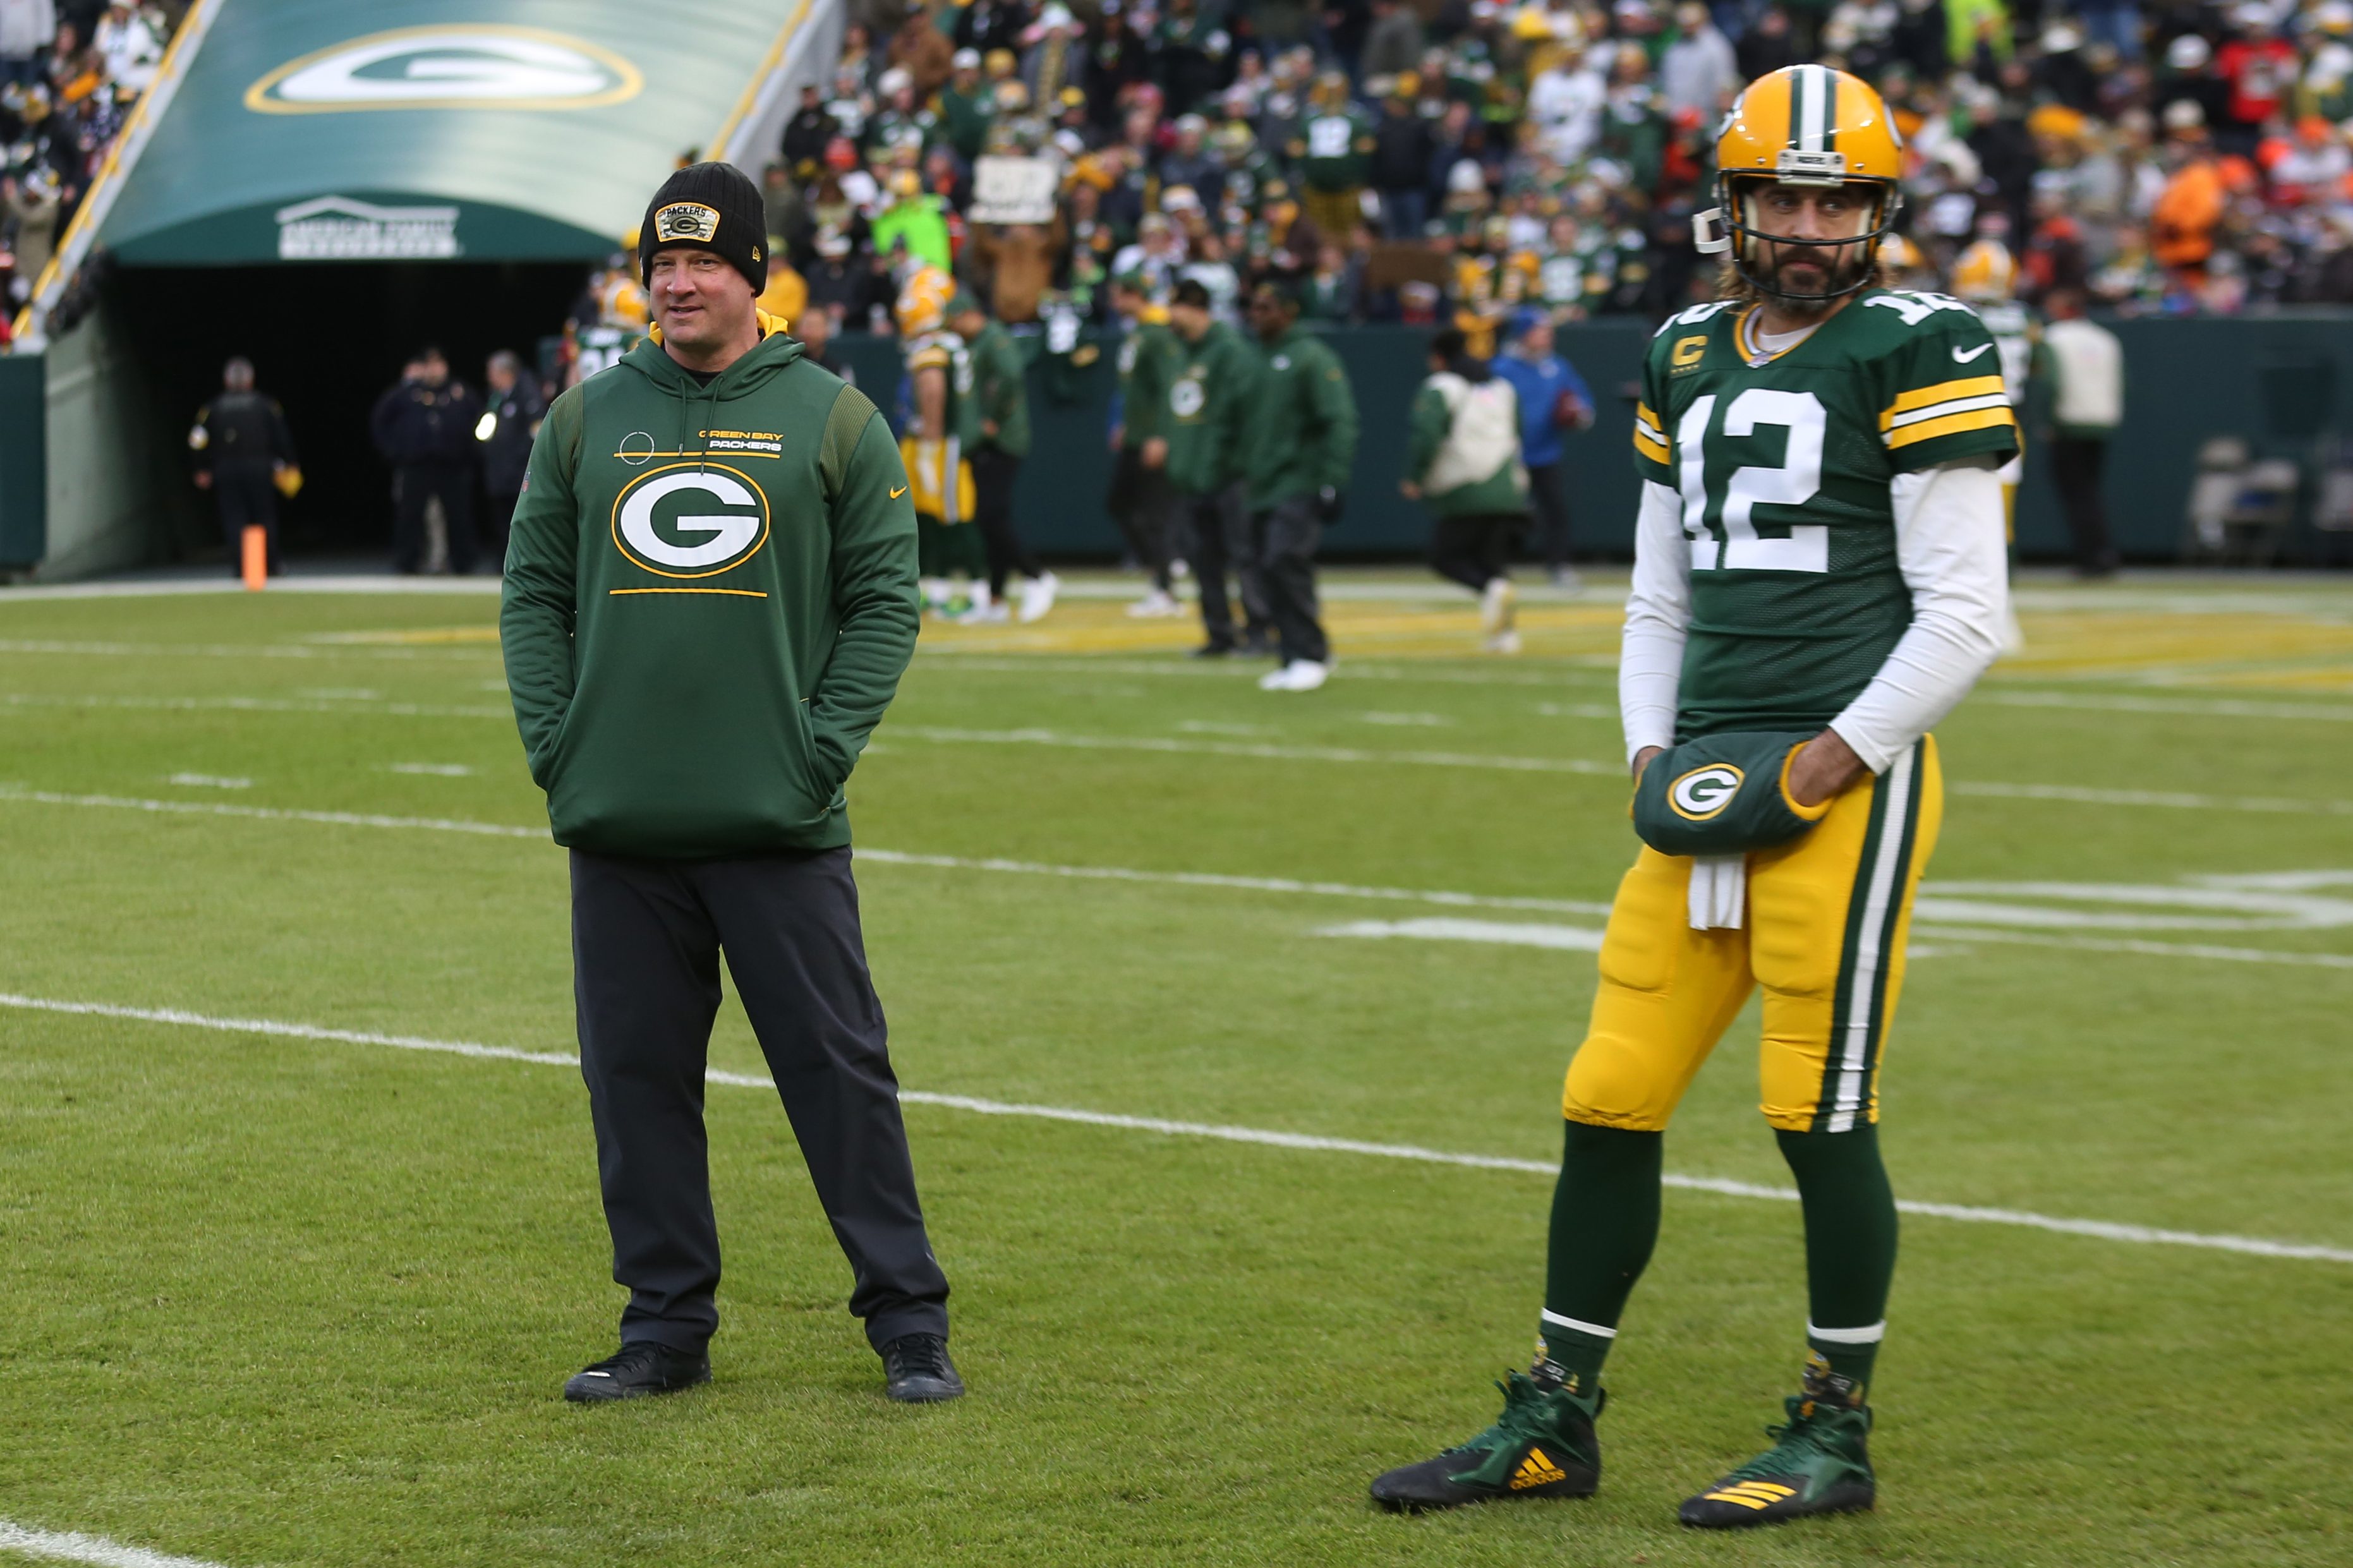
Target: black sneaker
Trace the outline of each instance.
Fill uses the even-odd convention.
[[[944,1336],[919,1332],[903,1335],[881,1347],[886,1375],[886,1394],[894,1401],[917,1404],[944,1402],[963,1396],[965,1386],[950,1359]]]
[[[1211,641],[1189,650],[1188,657],[1197,659],[1212,659],[1231,657],[1236,653],[1236,645],[1230,641]]]
[[[1514,1370],[1502,1384],[1505,1405],[1495,1424],[1472,1439],[1429,1460],[1388,1471],[1371,1485],[1372,1499],[1391,1511],[1420,1511],[1505,1498],[1582,1498],[1597,1491],[1599,1473],[1599,1442],[1592,1424],[1606,1398],[1599,1388],[1590,1397],[1580,1397],[1565,1386],[1548,1387]]]
[[[617,1354],[588,1367],[568,1379],[564,1389],[564,1397],[570,1402],[603,1402],[671,1393],[711,1381],[711,1371],[707,1353],[682,1352],[652,1341],[625,1343]]]
[[[1810,1367],[1801,1394],[1786,1399],[1787,1424],[1766,1428],[1777,1444],[1683,1504],[1677,1516],[1683,1525],[1704,1529],[1736,1529],[1779,1522],[1810,1515],[1869,1510],[1875,1505],[1875,1481],[1866,1448],[1873,1413],[1861,1401],[1862,1388],[1852,1382]]]

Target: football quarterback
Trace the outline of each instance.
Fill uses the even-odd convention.
[[[1662,1134],[1685,1089],[1753,989],[1762,988],[1761,1109],[1796,1179],[1802,1204],[1810,1306],[1804,1368],[1771,1447],[1683,1502],[1680,1521],[1696,1528],[1740,1527],[1874,1506],[1867,1398],[1895,1255],[1896,1210],[1877,1143],[1879,1065],[1901,988],[1913,896],[1939,831],[1943,788],[1932,729],[1998,656],[2006,602],[2000,468],[2019,448],[1994,339],[1959,300],[1881,287],[1876,255],[1899,209],[1900,139],[1878,94],[1852,75],[1810,63],[1761,77],[1743,92],[1718,134],[1717,200],[1697,238],[1724,262],[1723,298],[1670,318],[1648,352],[1633,438],[1643,496],[1619,679],[1641,851],[1611,906],[1589,1027],[1566,1074],[1564,1158],[1552,1211],[1546,1293],[1534,1365],[1508,1374],[1503,1414],[1467,1443],[1378,1478],[1372,1496],[1394,1510],[1593,1493],[1599,1484],[1602,1365],[1659,1228]]]

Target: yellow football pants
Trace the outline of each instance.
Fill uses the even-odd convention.
[[[1692,930],[1686,907],[1693,860],[1645,847],[1620,886],[1599,957],[1600,982],[1588,1035],[1567,1068],[1562,1110],[1570,1121],[1634,1131],[1663,1131],[1689,1084],[1755,985],[1764,988],[1759,1109],[1777,1130],[1841,1131],[1877,1121],[1877,1068],[1900,992],[1913,898],[1940,828],[1943,788],[1934,738],[1926,738],[1887,768],[1842,793],[1810,833],[1788,844],[1747,855],[1746,921],[1740,930]]]

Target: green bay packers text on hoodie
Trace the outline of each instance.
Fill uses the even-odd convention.
[[[801,346],[765,315],[763,342],[703,386],[651,341],[556,399],[540,430],[512,530],[500,627],[510,688],[533,779],[545,790],[556,842],[607,854],[686,858],[834,847],[849,842],[843,785],[913,652],[918,625],[915,522],[895,441],[866,397],[801,357]]]

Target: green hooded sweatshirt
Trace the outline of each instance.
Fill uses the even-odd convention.
[[[1164,432],[1170,445],[1166,472],[1170,485],[1182,493],[1198,496],[1216,493],[1240,477],[1254,385],[1260,371],[1259,356],[1230,326],[1214,321],[1198,342],[1187,343],[1176,333],[1180,359],[1169,388],[1167,417]]]
[[[918,625],[915,526],[897,445],[868,398],[801,357],[803,346],[764,314],[764,341],[703,387],[651,339],[554,401],[537,437],[511,533],[500,626],[511,693],[533,777],[545,791],[555,842],[599,853],[676,858],[837,847],[850,841],[842,787],[913,652]]]
[[[1018,345],[1000,323],[991,320],[967,345],[976,384],[976,406],[980,418],[997,423],[997,434],[983,437],[983,443],[1015,458],[1027,457],[1031,441],[1026,383],[1026,366]]]
[[[1325,488],[1345,490],[1353,467],[1360,425],[1350,384],[1336,355],[1316,334],[1294,324],[1282,337],[1260,348],[1261,368],[1255,388],[1249,423],[1250,441],[1243,463],[1250,509],[1261,511]]]

